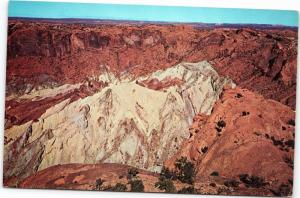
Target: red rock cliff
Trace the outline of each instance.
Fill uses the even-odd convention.
[[[295,109],[297,32],[289,29],[259,30],[260,29],[232,28],[201,29],[188,25],[128,24],[111,25],[107,24],[92,25],[48,23],[9,20],[7,81],[7,93],[18,92],[24,92],[27,83],[34,86],[40,84],[54,86],[65,83],[74,83],[82,81],[86,78],[99,75],[104,65],[116,74],[126,72],[136,75],[140,75],[171,66],[183,61],[196,62],[207,60],[211,62],[220,75],[228,76],[240,86],[262,94],[267,98],[274,99]]]

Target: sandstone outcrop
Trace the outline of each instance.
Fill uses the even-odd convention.
[[[164,164],[172,168],[174,161],[182,156],[186,156],[197,165],[198,176],[208,176],[215,172],[224,177],[239,180],[240,175],[246,174],[264,178],[268,184],[268,188],[273,189],[277,189],[282,185],[292,186],[293,176],[294,143],[295,131],[294,125],[295,113],[292,109],[273,100],[266,100],[262,97],[248,90],[236,87],[235,89],[226,89],[222,94],[220,100],[216,103],[210,116],[200,115],[195,116],[193,125],[190,129],[191,137],[183,143],[179,152]]]
[[[19,183],[18,187],[25,188],[52,189],[94,190],[117,191],[121,189],[111,188],[121,184],[124,191],[131,191],[130,179],[128,177],[128,171],[133,168],[125,165],[115,164],[67,164],[65,165],[57,165],[38,172],[28,177]],[[196,177],[193,187],[194,192],[181,191],[192,186],[174,179],[172,182],[175,188],[173,193],[187,193],[211,195],[231,195],[274,196],[274,194],[267,188],[248,188],[241,186],[233,189],[232,187],[223,184],[227,182],[226,178],[218,177]],[[166,192],[154,186],[159,180],[159,174],[154,173],[144,170],[136,169],[138,173],[134,179],[139,180],[143,183],[145,193],[146,192]],[[101,188],[99,190],[99,183],[101,184]]]
[[[80,98],[84,98],[88,96],[92,95],[100,90],[108,84],[101,81],[89,80],[83,83],[72,85],[67,84],[56,88],[42,88],[38,90],[32,90],[28,93],[21,96],[15,95],[9,96],[11,97],[6,97],[5,120],[5,129],[12,127],[14,125],[20,125],[32,120],[35,121],[48,109],[57,104],[63,101],[68,99],[72,102],[77,100]]]
[[[57,164],[82,163],[116,163],[125,164],[148,170],[159,171],[164,161],[174,155],[184,139],[189,136],[188,128],[192,123],[193,118],[197,113],[210,114],[214,103],[219,97],[225,85],[233,87],[235,86],[230,80],[220,77],[207,61],[198,63],[182,63],[176,66],[134,79],[126,75],[118,79],[112,73],[106,73],[97,78],[101,83],[107,85],[92,95],[75,100],[71,97],[65,99],[49,108],[41,115],[21,125],[15,125],[5,130],[6,141],[4,166],[5,172],[5,178],[18,177],[22,179],[27,162],[33,164],[34,170],[41,170]],[[139,82],[151,81],[155,79],[163,82],[171,77],[179,79],[183,83],[172,85],[158,89],[152,89],[139,85]],[[24,152],[29,153],[29,157],[25,159],[18,156]],[[44,110],[44,106],[40,106],[39,110]]]
[[[295,109],[297,41],[297,30],[285,28],[261,29],[254,26],[250,28],[225,27],[219,28],[200,28],[196,25],[172,24],[148,24],[117,23],[113,25],[102,23],[96,25],[90,24],[67,24],[56,22],[49,23],[36,21],[9,20],[8,49],[7,86],[7,94],[24,93],[28,88],[43,85],[48,87],[61,85],[67,83],[80,83],[87,77],[99,76],[103,71],[98,65],[107,65],[112,72],[117,76],[125,72],[139,76],[164,68],[170,67],[181,62],[196,62],[208,60],[220,75],[229,77],[240,86],[263,95],[267,98],[274,99]]]

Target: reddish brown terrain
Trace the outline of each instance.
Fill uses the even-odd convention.
[[[39,172],[36,174],[27,178],[19,184],[19,187],[24,188],[53,189],[65,189],[88,190],[120,191],[121,188],[113,188],[119,184],[125,185],[127,187],[121,191],[133,191],[130,182],[133,180],[128,178],[128,171],[133,168],[124,165],[114,164],[99,164],[95,165],[83,164],[69,164],[67,165],[60,165],[54,166]],[[225,178],[220,176],[209,176],[207,177],[196,177],[194,185],[196,189],[195,193],[203,194],[224,195],[232,194],[233,195],[237,195],[246,194],[255,196],[256,195],[274,195],[266,188],[248,188],[242,185],[238,188],[233,188],[229,186],[225,186],[224,182],[229,181]],[[134,179],[143,181],[145,192],[166,192],[155,187],[155,183],[159,182],[159,174],[149,172],[142,170],[138,170],[138,172]],[[190,192],[180,192],[180,190],[188,188],[191,185],[175,180],[173,182],[175,187],[179,192],[185,194]],[[97,185],[97,180],[102,182],[100,189]],[[167,193],[175,193],[175,191]]]
[[[87,24],[32,20],[9,19],[5,121],[4,185],[9,187],[122,191],[141,191],[139,182],[143,183],[142,191],[149,192],[189,193],[235,195],[286,196],[292,194],[293,182],[296,91],[297,47],[297,30],[289,27],[266,28],[253,26],[233,27],[203,27],[192,24],[160,24],[123,22]],[[182,176],[185,171],[192,174],[187,178]]]
[[[263,99],[263,97],[245,89],[237,88],[233,89],[225,89],[222,96],[219,101],[215,104],[213,113],[209,116],[199,115],[194,118],[194,122],[190,130],[191,135],[189,139],[184,142],[179,152],[172,158],[166,162],[166,166],[172,168],[176,158],[185,156],[196,164],[198,176],[209,176],[212,172],[217,172],[222,176],[226,178],[238,179],[240,175],[245,174],[258,176],[264,178],[268,178],[268,188],[272,189],[276,189],[283,185],[290,185],[290,181],[293,181],[293,170],[294,140],[295,132],[294,123],[295,113],[288,107],[281,104],[276,101]]]
[[[197,193],[206,194],[228,194],[239,195],[243,194],[254,195],[283,195],[291,193],[293,177],[294,139],[295,134],[293,121],[295,114],[290,108],[272,100],[266,100],[261,96],[247,90],[239,88],[231,89],[226,88],[221,98],[214,106],[214,111],[211,116],[199,115],[194,118],[194,122],[190,129],[190,138],[183,143],[178,153],[164,163],[172,170],[177,159],[184,156],[196,165],[196,175],[194,185]],[[105,186],[113,186],[117,183],[121,183],[127,186],[130,192],[130,186],[126,178],[130,167],[116,164],[88,165],[71,165],[54,166],[39,172],[21,182],[20,187],[29,188],[47,188],[95,190],[96,180],[100,178],[106,181]],[[163,192],[153,187],[160,176],[140,169],[139,177],[145,184],[145,191],[154,192]],[[243,174],[252,177],[265,178],[261,186],[256,186],[247,180],[240,179]],[[175,180],[176,189],[180,190],[188,185],[179,181]],[[237,186],[230,186],[230,182],[237,182]]]
[[[265,30],[245,28],[212,28],[206,29],[198,28],[188,25],[123,24],[111,25],[107,24],[97,25],[66,24],[27,22],[11,20],[9,24],[8,45],[7,92],[25,92],[37,86],[46,85],[53,86],[68,83],[83,82],[86,78],[98,76],[106,67],[117,75],[126,72],[137,76],[175,65],[181,62],[198,62],[204,60],[210,61],[220,75],[229,77],[236,83],[242,87],[261,94],[267,98],[274,99],[295,109],[296,73],[297,41],[297,31],[290,29],[281,29]]]

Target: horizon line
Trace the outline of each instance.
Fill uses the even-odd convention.
[[[248,26],[246,25],[261,26],[280,27],[298,28],[298,26],[287,25],[277,24],[268,24],[248,23],[216,23],[210,22],[212,23],[200,22],[188,22],[168,21],[163,21],[143,20],[137,20],[117,19],[111,19],[91,18],[58,18],[34,17],[22,17],[8,16],[8,19],[13,19],[20,20],[24,19],[25,20],[50,20],[48,21],[55,20],[82,20],[105,21],[124,22],[139,22],[144,23],[142,22],[149,23],[156,23],[175,24],[185,24],[190,25],[194,24],[213,25],[217,26],[228,25],[233,25]]]
[[[294,27],[298,27],[298,11],[286,10],[245,9],[233,8],[209,8],[201,7],[169,6],[147,5],[106,4],[101,3],[55,2],[33,1],[21,1],[9,1],[9,6],[8,17],[38,18],[53,19],[71,19],[116,20],[141,21],[175,22],[178,23],[204,23],[227,24],[249,24],[278,25]]]

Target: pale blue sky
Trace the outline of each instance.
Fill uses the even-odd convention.
[[[279,25],[298,26],[298,11],[274,10],[239,9],[210,8],[190,7],[168,6],[155,6],[133,5],[104,4],[80,3],[45,2],[24,1],[13,0],[9,4],[9,17],[22,17],[45,18],[72,18],[95,19],[126,20],[154,21],[173,22],[191,22],[210,23],[253,24],[264,24]]]

